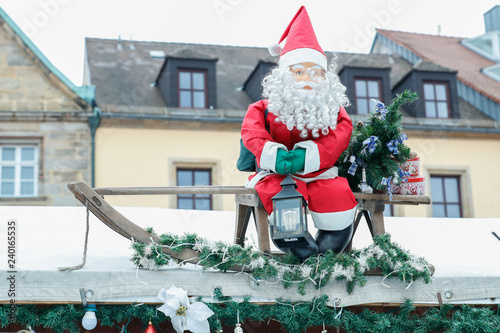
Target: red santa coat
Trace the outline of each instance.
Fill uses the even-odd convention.
[[[313,138],[311,134],[306,138],[300,137],[300,131],[295,128],[291,131],[281,122],[275,122],[277,116],[268,111],[267,120],[263,119],[268,104],[268,100],[262,100],[250,105],[243,121],[241,133],[244,145],[256,156],[258,166],[264,170],[250,177],[248,185],[255,188],[268,213],[271,214],[273,208],[271,198],[281,190],[280,184],[284,176],[276,173],[275,166],[277,149],[291,150],[295,148],[306,148],[306,158],[304,171],[293,175],[298,185],[297,190],[303,195],[307,202],[316,227],[323,230],[340,230],[348,226],[352,223],[357,203],[346,179],[337,176],[337,169],[334,165],[342,152],[348,147],[352,131],[352,123],[344,108],[340,106],[336,130],[330,130],[328,135],[321,135],[317,138]],[[266,122],[269,130],[266,130]]]

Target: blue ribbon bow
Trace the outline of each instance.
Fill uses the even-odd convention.
[[[376,100],[372,100],[376,102],[376,106],[375,113],[377,113],[380,115],[380,119],[383,120],[385,120],[386,115],[388,112],[387,108],[386,107],[382,102]]]
[[[386,144],[390,152],[394,154],[398,154],[398,145],[402,143],[403,143],[403,141],[408,139],[407,135],[405,133],[401,133],[401,134],[399,137],[395,139],[390,141]]]
[[[392,185],[391,180],[392,180],[392,176],[387,178],[383,177],[382,177],[381,181],[381,185],[385,185],[386,187],[387,193],[389,196],[389,200],[392,201],[393,197],[392,189]]]
[[[356,172],[358,166],[357,161],[354,155],[352,155],[350,159],[351,163],[352,163],[347,172],[351,175],[354,176]]]
[[[398,173],[403,182],[406,182],[408,177],[410,177],[411,173],[409,171],[405,171],[401,169],[400,170],[399,168]]]
[[[366,151],[368,148],[368,153],[371,154],[375,151],[378,139],[378,137],[376,136],[370,136],[369,138],[364,141],[363,140],[363,145],[365,145],[367,146],[363,148],[363,152],[366,157]]]
[[[387,177],[389,178],[382,177],[381,181],[381,185],[387,185],[385,186],[389,185],[390,181],[391,181],[392,177]]]

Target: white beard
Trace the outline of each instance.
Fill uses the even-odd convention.
[[[325,74],[325,79],[318,82],[317,86],[312,89],[304,89],[299,83],[295,82],[289,69],[274,69],[269,75],[264,78],[263,83],[264,90],[263,95],[269,99],[268,110],[277,116],[276,121],[279,121],[286,125],[289,130],[296,128],[301,132],[300,136],[306,138],[310,131],[314,138],[319,137],[319,133],[327,135],[330,130],[335,130],[340,106],[347,106],[349,102],[345,94],[345,88],[341,83],[332,66]]]

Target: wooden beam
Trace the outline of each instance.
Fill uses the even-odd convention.
[[[182,186],[160,187],[110,187],[94,188],[95,192],[101,195],[156,195],[203,194],[256,194],[256,190],[253,188],[247,188],[243,186],[214,186]],[[392,201],[387,194],[364,193],[354,192],[354,195],[357,200],[364,200],[383,201],[388,204],[430,204],[431,200],[429,196],[410,195],[393,195]]]
[[[198,194],[257,194],[254,188],[246,188],[243,186],[174,186],[172,187],[117,187],[95,188],[94,191],[99,194],[104,196],[107,195],[161,195]]]
[[[364,193],[354,192],[355,198],[358,200],[364,200],[383,201],[388,204],[430,204],[432,199],[428,196],[414,195],[394,195],[391,201],[389,195],[383,194],[368,193]]]

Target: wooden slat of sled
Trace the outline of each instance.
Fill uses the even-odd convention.
[[[367,193],[363,193],[355,192],[354,194],[357,200],[366,200],[383,201],[388,204],[402,204],[409,205],[413,204],[417,205],[422,204],[430,204],[432,199],[428,196],[416,195],[393,195],[392,199],[391,201],[389,195],[383,194]]]
[[[194,195],[201,194],[257,194],[253,188],[246,188],[243,186],[176,186],[174,187],[123,187],[95,188],[94,191],[99,194],[104,196],[109,195],[173,195],[190,194]]]
[[[97,193],[104,196],[107,195],[168,195],[191,194],[243,194],[256,195],[255,189],[242,186],[174,186],[172,187],[110,187],[94,188],[93,190]],[[357,200],[366,200],[383,201],[389,204],[430,204],[431,201],[429,196],[409,195],[394,195],[391,201],[389,195],[370,193],[363,193],[355,192],[354,195]]]

